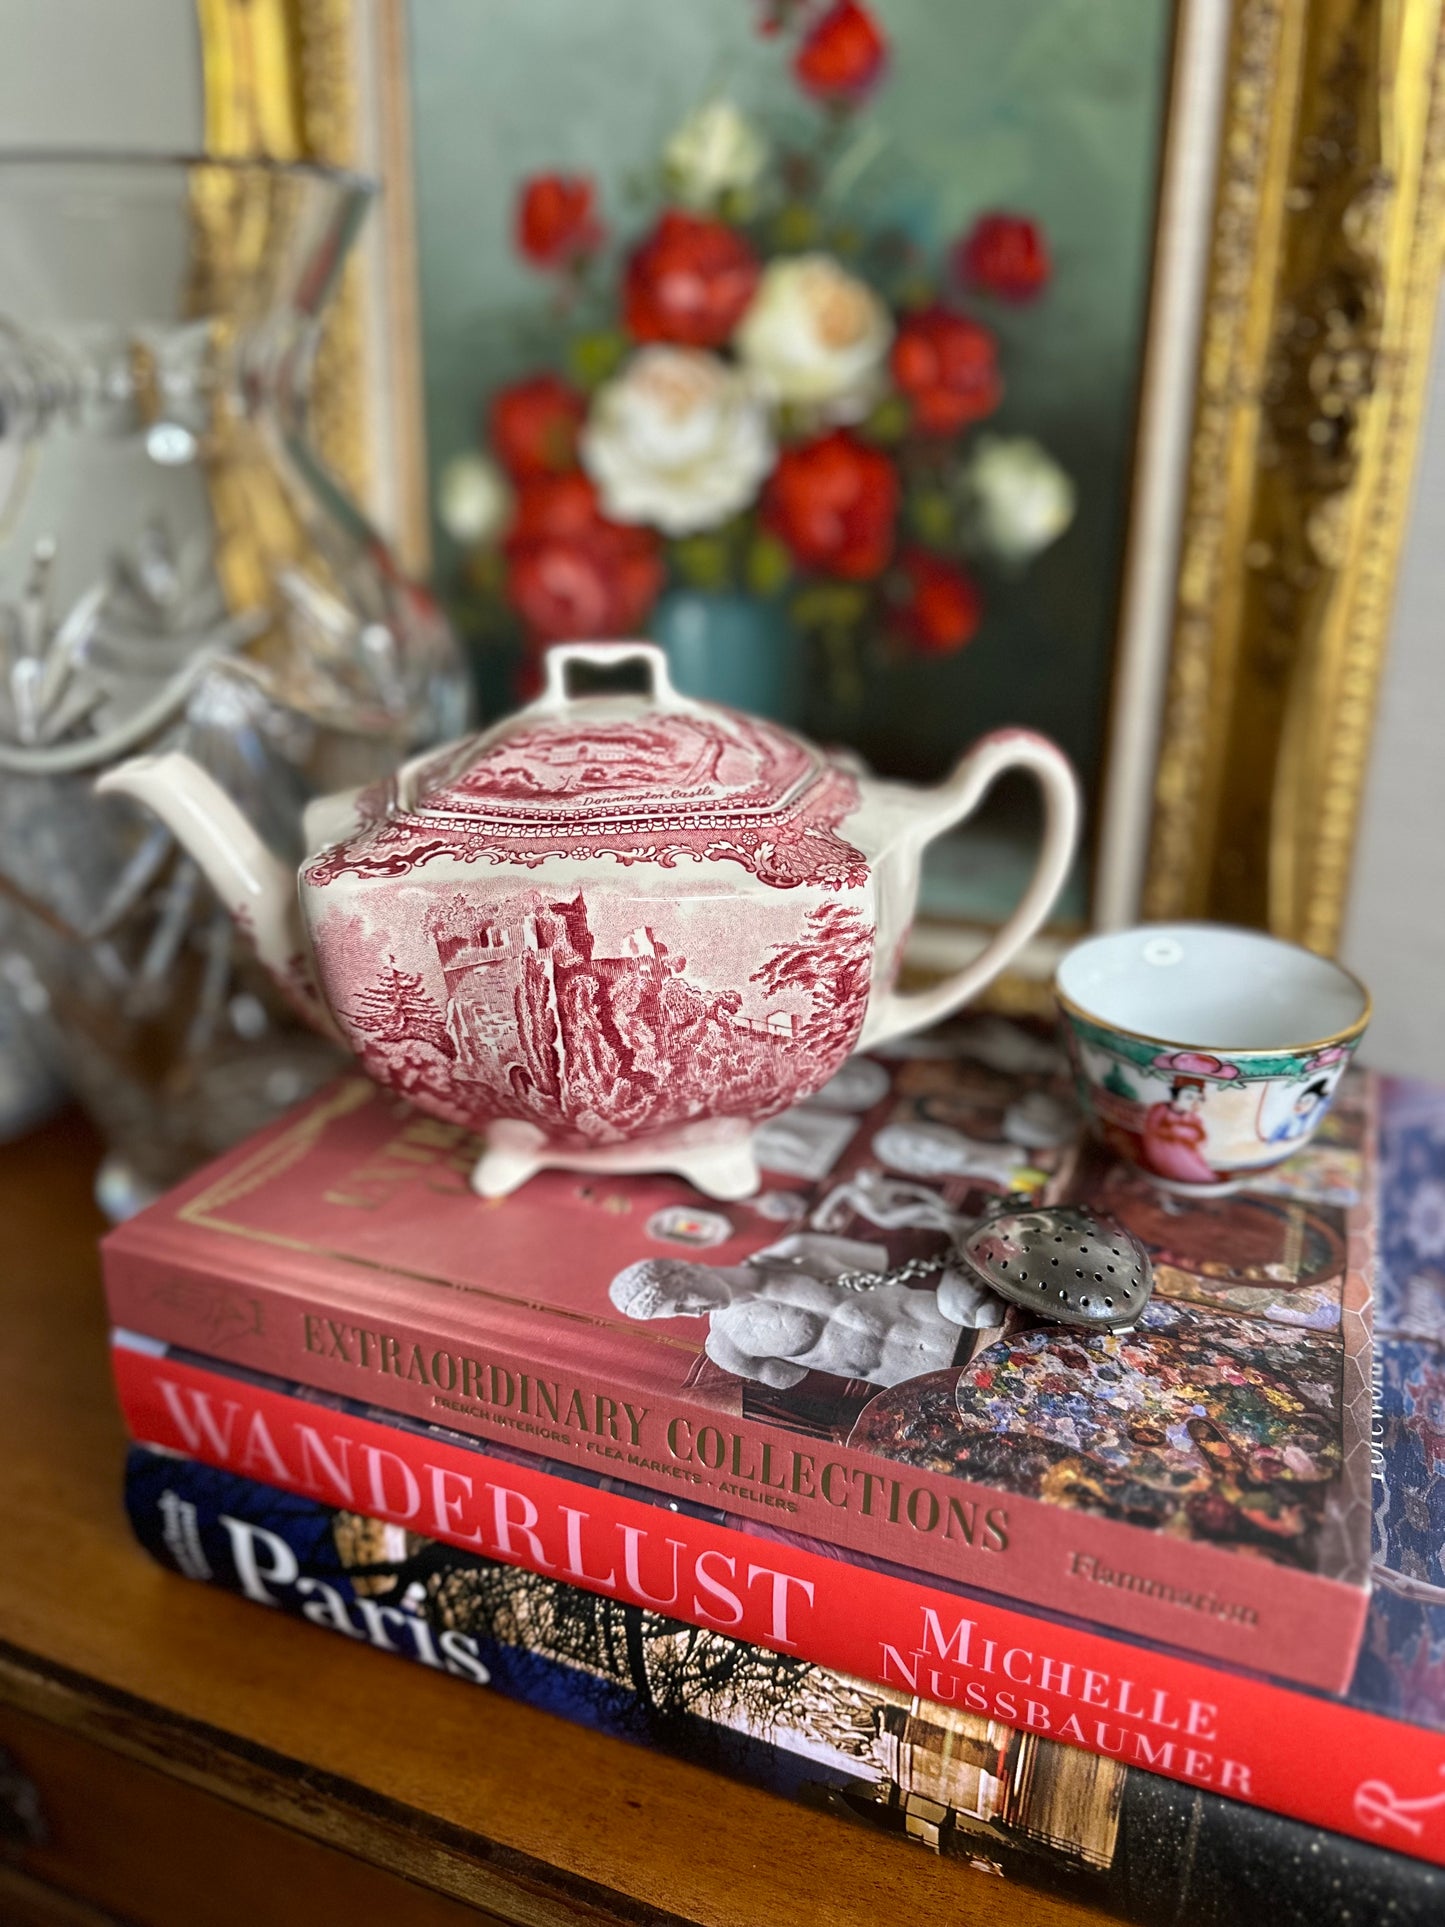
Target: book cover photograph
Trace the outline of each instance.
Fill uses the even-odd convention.
[[[459,1129],[419,1116],[358,1080],[345,1080],[264,1139],[223,1160],[107,1239],[107,1282],[113,1321],[135,1332],[558,1459],[604,1463],[621,1477],[901,1564],[1319,1686],[1341,1688],[1354,1664],[1368,1587],[1372,1084],[1349,1078],[1317,1141],[1282,1169],[1232,1198],[1170,1198],[1081,1142],[1067,1067],[1050,1038],[993,1017],[956,1024],[891,1057],[855,1057],[819,1095],[759,1130],[765,1189],[742,1203],[703,1201],[680,1180],[543,1173],[511,1199],[480,1202],[465,1183],[476,1145]],[[908,1260],[943,1256],[1003,1196],[1086,1203],[1122,1222],[1153,1258],[1156,1294],[1132,1330],[1063,1329],[1006,1307],[961,1266],[876,1285]]]
[[[1383,1080],[1380,1179],[1381,1232],[1374,1361],[1372,1597],[1353,1690],[1362,1702],[1445,1734],[1445,1093],[1437,1086],[1395,1078]],[[1431,1778],[1387,1774],[1373,1790],[1381,1838],[1410,1852],[1445,1827],[1445,1769],[1442,1765]]]

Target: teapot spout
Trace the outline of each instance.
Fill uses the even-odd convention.
[[[97,792],[129,796],[149,808],[167,827],[203,873],[254,949],[256,956],[291,1005],[313,1026],[331,1035],[333,1027],[315,981],[302,929],[294,873],[268,848],[224,789],[187,755],[175,751],[129,759],[97,778]]]

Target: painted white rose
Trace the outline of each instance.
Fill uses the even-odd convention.
[[[773,465],[776,453],[765,410],[744,379],[716,356],[697,350],[657,345],[636,352],[617,377],[598,390],[580,440],[581,461],[597,487],[604,512],[616,522],[649,524],[669,535],[683,535],[714,527],[750,504]]]
[[[676,128],[663,149],[664,170],[673,195],[687,207],[709,208],[728,192],[744,193],[756,184],[768,163],[769,149],[764,137],[731,100],[717,99],[701,105]]]
[[[886,307],[868,286],[845,271],[833,257],[823,252],[775,259],[768,266],[734,336],[735,348],[761,388],[777,402],[819,408],[835,419],[858,418],[876,400],[882,363],[892,339],[892,322]]]
[[[512,507],[512,491],[505,475],[495,462],[481,454],[463,454],[446,463],[438,480],[437,513],[443,527],[454,540],[467,546],[495,538],[504,528]]]
[[[1076,505],[1076,487],[1067,472],[1033,438],[980,436],[967,473],[979,535],[1000,558],[1017,564],[1026,561],[1053,543],[1072,523]]]

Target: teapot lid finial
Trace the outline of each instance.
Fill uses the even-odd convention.
[[[672,682],[667,655],[656,643],[642,640],[559,643],[549,647],[544,657],[544,691],[525,713],[565,709],[586,698],[573,689],[571,672],[580,665],[597,669],[619,668],[634,662],[645,666],[649,676],[651,706],[664,711],[694,709],[700,707],[677,690]]]

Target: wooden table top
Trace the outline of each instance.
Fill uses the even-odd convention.
[[[5,1469],[5,1552],[0,1568],[0,1692],[12,1706],[432,1890],[529,1927],[583,1922],[697,1923],[712,1927],[875,1927],[883,1920],[1056,1927],[1104,1920],[1092,1908],[1036,1894],[838,1820],[350,1645],[329,1634],[162,1571],[131,1542],[120,1499],[124,1433],[109,1389],[91,1181],[97,1149],[82,1122],[70,1115],[0,1153],[0,1463]]]

